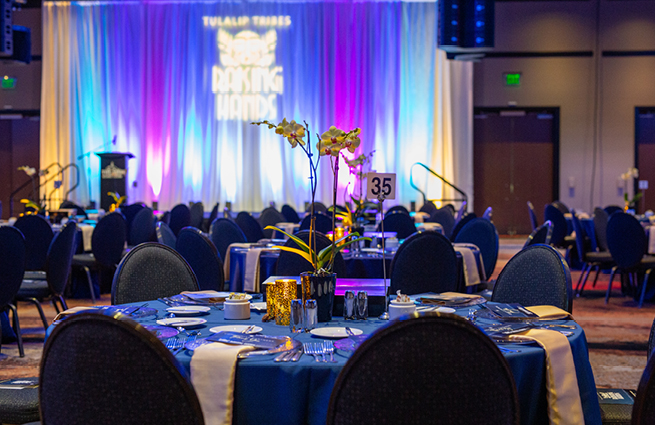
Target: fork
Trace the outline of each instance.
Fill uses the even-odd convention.
[[[315,347],[316,352],[321,354],[323,363],[324,362],[327,362],[326,353],[326,347],[325,343],[317,343],[316,342]]]
[[[332,341],[326,341],[324,344],[324,351],[328,354],[330,355],[330,362],[335,362],[334,357],[334,345]]]
[[[178,339],[177,339],[174,350],[172,354],[177,355],[180,351],[184,349],[188,338],[187,335],[183,335]]]
[[[305,353],[314,356],[316,362],[320,362],[319,356],[318,358],[319,353],[315,351],[313,343],[305,343],[304,342],[303,347]]]

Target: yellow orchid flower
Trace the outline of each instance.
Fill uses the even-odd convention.
[[[321,140],[317,144],[317,149],[322,157],[326,155],[338,156],[340,150],[344,148],[343,144],[345,139],[346,134],[343,130],[339,129],[334,126],[331,126],[328,131],[324,132],[321,136]]]
[[[275,127],[275,133],[280,135],[284,135],[284,128],[289,125],[289,124],[286,119],[287,118],[283,118],[283,121]]]
[[[361,141],[359,137],[358,137],[361,132],[361,128],[356,128],[347,133],[343,145],[349,152],[354,153],[356,149],[360,145]]]
[[[305,137],[305,129],[302,125],[297,123],[293,120],[285,125],[284,126],[285,118],[279,127],[282,126],[283,136],[287,138],[293,149],[299,144],[305,146],[305,141],[301,138]],[[276,134],[278,131],[276,128]]]

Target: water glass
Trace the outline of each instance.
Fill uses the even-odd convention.
[[[297,333],[302,332],[303,328],[304,316],[303,304],[301,299],[292,299],[290,306],[290,318],[289,325],[291,333]]]

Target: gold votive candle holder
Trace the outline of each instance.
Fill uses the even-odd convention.
[[[280,279],[275,281],[275,310],[276,314],[275,317],[276,325],[289,326],[290,322],[290,316],[291,300],[296,299],[297,291],[297,283],[295,279]]]
[[[271,282],[266,284],[266,298],[267,312],[268,316],[272,319],[276,317],[276,308],[277,292],[277,288],[276,282]]]
[[[336,237],[335,241],[336,241],[342,238],[345,234],[345,229],[342,227],[336,227],[335,230],[335,237]]]

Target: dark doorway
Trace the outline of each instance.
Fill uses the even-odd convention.
[[[474,180],[475,212],[480,216],[490,205],[493,210],[493,221],[501,235],[530,234],[532,230],[526,202],[531,201],[535,208],[539,221],[543,221],[543,207],[559,197],[559,107],[547,108],[474,108]]]
[[[648,210],[655,210],[655,161],[652,160],[655,158],[655,107],[635,107],[635,166],[639,171],[639,176],[638,180],[635,184],[634,191],[635,194],[640,191],[638,181],[648,181],[648,189],[643,190],[643,196],[639,203],[637,212],[642,213]]]

